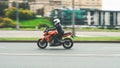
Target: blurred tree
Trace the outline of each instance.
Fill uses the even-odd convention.
[[[5,15],[4,10],[4,9],[8,8],[8,3],[2,2],[0,2],[0,16],[4,16]]]
[[[5,9],[5,16],[15,20],[16,18],[16,12],[17,12],[15,7],[13,7]]]
[[[25,9],[27,10],[21,9],[17,10],[19,11],[19,19],[22,20],[26,20],[35,18],[35,14],[31,12],[32,11]],[[12,8],[5,9],[5,16],[15,20],[16,18],[16,12],[17,12],[15,7],[10,7]]]
[[[12,19],[8,18],[0,18],[0,27],[15,27],[16,25],[16,24]]]

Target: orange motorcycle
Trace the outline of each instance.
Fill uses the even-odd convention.
[[[64,45],[62,46],[66,49],[70,49],[73,45],[73,43],[72,39],[71,39],[67,36],[72,36],[72,33],[71,32],[65,33],[62,35],[62,39],[60,39],[57,37],[58,33],[57,30],[53,29],[55,30],[50,30],[48,26],[43,32],[43,37],[40,38],[37,42],[38,47],[41,49],[45,49],[48,45],[49,42],[49,44],[53,43],[54,44],[48,46],[59,46]]]

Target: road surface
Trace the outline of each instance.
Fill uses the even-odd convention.
[[[67,50],[62,47],[63,46],[57,47],[47,47],[47,48],[43,50],[44,49],[39,49],[36,44],[37,43],[9,43],[1,42],[0,45],[0,68],[120,68],[120,43],[74,43],[74,47],[71,49]]]

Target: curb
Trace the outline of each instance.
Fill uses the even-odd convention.
[[[72,41],[75,43],[120,43],[120,41]],[[16,41],[0,41],[1,42],[38,42],[36,41],[28,41],[24,40],[20,41],[22,40],[18,40]]]

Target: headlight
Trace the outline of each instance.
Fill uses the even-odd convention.
[[[47,34],[47,32],[44,32],[44,36],[48,35]]]

